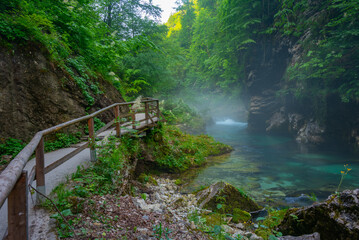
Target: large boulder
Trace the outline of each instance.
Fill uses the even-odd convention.
[[[346,190],[339,194],[332,195],[324,202],[320,203],[316,203],[308,207],[297,209],[290,209],[286,214],[282,222],[278,227],[278,231],[282,232],[285,235],[289,235],[298,236],[315,232],[319,233],[322,239],[359,239],[359,189],[354,190]]]
[[[296,138],[297,142],[302,143],[320,144],[324,143],[324,140],[325,128],[321,126],[318,122],[312,119],[308,122],[299,130]]]
[[[221,181],[216,183],[201,191],[196,194],[197,203],[200,208],[211,209],[209,210],[218,211],[218,204],[221,204],[222,208],[221,210],[227,213],[232,214],[239,209],[243,211],[250,212],[259,210],[260,208],[253,200],[241,191],[229,184]]]

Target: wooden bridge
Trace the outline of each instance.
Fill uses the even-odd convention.
[[[31,207],[28,198],[28,188],[36,179],[36,190],[43,194],[49,193],[53,188],[56,183],[46,189],[45,174],[49,174],[66,162],[70,162],[81,154],[83,158],[96,161],[96,139],[111,135],[120,136],[134,131],[138,134],[157,125],[160,120],[159,100],[150,98],[142,98],[141,103],[133,102],[116,103],[86,116],[66,122],[36,133],[32,140],[25,147],[10,163],[0,175],[0,208],[6,208],[7,201],[7,229],[2,239],[29,239],[29,211]],[[44,137],[48,135],[82,122],[87,122],[89,131],[88,141],[77,144],[76,146],[60,151],[44,154]],[[114,119],[96,132],[94,129],[94,118],[102,113],[113,110]],[[6,228],[6,213],[4,217],[0,215],[0,225]],[[127,109],[126,113],[120,114],[120,107]],[[41,201],[39,193],[37,194],[37,202]],[[35,154],[35,159],[29,161],[34,152]],[[60,173],[64,176],[64,171]]]

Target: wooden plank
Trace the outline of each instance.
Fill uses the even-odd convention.
[[[7,239],[12,240],[22,240],[28,239],[28,203],[27,196],[28,198],[27,177],[27,172],[23,171],[21,175],[10,194],[8,197],[8,234]]]
[[[0,239],[5,240],[7,239],[8,232],[8,228],[6,228],[6,232],[5,230],[3,237]]]
[[[96,156],[95,145],[96,144],[95,140],[94,123],[94,119],[92,118],[91,117],[88,121],[89,139],[90,155],[91,161],[95,161],[96,160]]]
[[[121,118],[124,118],[131,117],[133,113],[129,113],[125,114],[121,114]]]
[[[84,150],[89,146],[89,142],[88,142],[83,145],[75,150],[69,153],[63,157],[56,161],[51,164],[45,168],[45,174],[51,171],[60,165],[64,163],[70,159]]]
[[[148,124],[148,123],[149,115],[148,117],[149,113],[149,106],[147,102],[145,104],[145,114],[146,124]]]
[[[134,113],[132,113],[132,129],[136,130],[136,124],[135,126],[136,118],[135,116],[137,115]]]
[[[156,105],[157,103],[156,108],[157,114],[156,115],[159,120],[160,115],[159,102],[159,100],[156,100]]]
[[[44,165],[45,165],[44,160],[45,162],[44,153],[44,138],[41,138],[41,139],[36,149],[36,170],[35,168],[36,173],[36,177],[37,179],[36,184],[37,186],[36,187],[38,191],[44,194],[46,194],[45,176]],[[43,199],[42,198],[39,193],[38,195],[37,193],[37,204],[40,204]]]
[[[115,119],[116,135],[117,137],[121,137],[120,119],[120,115],[119,106],[116,106],[114,109],[115,115]]]
[[[115,120],[113,120],[111,121],[101,128],[96,132],[95,133],[96,136],[101,133],[105,131],[114,124]]]
[[[31,170],[28,176],[28,185],[33,184],[31,183],[35,180],[36,172],[36,164]]]

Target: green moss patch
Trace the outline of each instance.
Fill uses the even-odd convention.
[[[154,158],[156,163],[162,168],[171,172],[181,172],[193,167],[201,166],[206,160],[208,156],[223,154],[233,150],[230,146],[217,142],[211,136],[203,135],[195,136],[181,132],[178,128],[173,126],[163,125],[162,127],[155,130],[146,138],[147,150]]]
[[[233,209],[233,216],[232,221],[235,223],[244,222],[248,222],[251,218],[251,214],[238,208],[234,208],[236,209]]]

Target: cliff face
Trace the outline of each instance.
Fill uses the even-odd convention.
[[[0,49],[0,126],[1,138],[5,139],[10,137],[25,140],[29,140],[36,132],[58,124],[90,113],[100,108],[110,105],[111,103],[124,101],[119,92],[110,84],[100,79],[100,89],[105,93],[94,97],[96,101],[94,105],[89,107],[76,83],[64,72],[52,62],[48,60],[48,55],[45,50],[41,50],[41,46],[26,46],[16,47],[10,50],[2,47]],[[101,117],[108,119],[112,113],[109,113]]]
[[[248,120],[248,127],[250,131],[255,131],[275,135],[286,135],[293,136],[298,142],[318,145],[331,144],[334,146],[349,146],[355,150],[359,150],[359,103],[346,103],[342,102],[339,96],[334,94],[328,95],[325,104],[321,105],[318,113],[318,106],[309,98],[299,99],[291,94],[281,95],[280,92],[286,89],[290,83],[283,80],[288,66],[295,63],[301,56],[301,47],[299,41],[291,41],[283,38],[273,37],[273,39],[267,39],[257,43],[258,46],[252,55],[247,70],[248,74],[246,83],[247,104],[249,113]],[[304,86],[294,86],[299,88]]]

